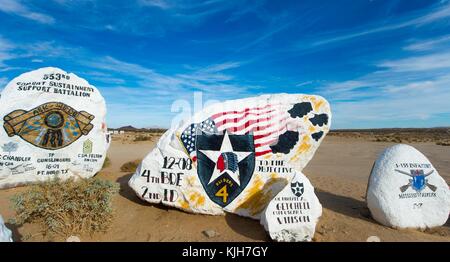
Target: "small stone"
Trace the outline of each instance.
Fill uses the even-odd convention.
[[[216,231],[212,230],[205,230],[202,232],[206,237],[211,238],[218,236],[218,233]]]
[[[428,159],[428,158],[412,146],[402,144],[398,144],[388,148],[380,154],[374,165],[373,170],[370,176],[367,194],[367,204],[374,219],[384,225],[395,228],[411,228],[422,229],[440,226],[444,225],[449,217],[450,207],[450,191],[448,185]]]
[[[67,238],[66,241],[67,242],[81,242],[80,238],[77,236],[71,236]]]

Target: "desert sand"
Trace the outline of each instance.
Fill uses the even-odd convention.
[[[441,227],[423,231],[413,230],[398,230],[385,227],[371,219],[364,200],[367,181],[374,161],[379,153],[395,142],[376,142],[363,136],[343,135],[334,134],[326,138],[304,171],[316,188],[316,193],[323,206],[323,214],[317,227],[314,241],[366,241],[369,236],[376,236],[382,241],[450,241],[450,222]],[[160,205],[152,205],[140,200],[128,186],[127,182],[132,174],[120,171],[120,167],[126,162],[141,159],[153,148],[158,138],[156,135],[149,141],[134,142],[131,134],[115,135],[108,154],[111,164],[99,173],[98,177],[120,183],[121,190],[114,200],[115,216],[113,224],[109,231],[103,234],[80,236],[82,241],[245,241],[271,241],[258,221],[229,214],[222,216],[195,215]],[[418,149],[428,157],[446,181],[450,183],[450,147],[438,145],[434,142],[411,142],[410,144]],[[10,224],[6,225],[13,230],[14,241],[64,241],[64,238],[51,238],[39,234],[39,225],[27,224],[18,228]],[[15,216],[9,201],[11,196],[26,189],[26,187],[0,190],[0,213],[7,220]],[[205,230],[214,230],[218,236],[209,238],[202,233]]]

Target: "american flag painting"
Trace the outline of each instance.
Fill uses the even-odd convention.
[[[272,105],[268,104],[261,107],[250,107],[239,110],[227,111],[216,113],[206,120],[200,123],[192,124],[183,131],[180,137],[181,141],[192,160],[196,161],[196,136],[203,133],[210,134],[222,134],[226,129],[229,134],[239,135],[253,134],[255,149],[255,157],[262,156],[273,152],[269,146],[277,143],[279,136],[288,130],[290,119],[292,119],[287,111],[282,109],[280,105]]]

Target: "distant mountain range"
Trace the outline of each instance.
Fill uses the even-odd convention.
[[[160,128],[137,128],[130,125],[126,126],[124,126],[117,128],[108,128],[109,131],[117,131],[134,132],[154,132],[161,133],[166,131],[168,129]]]

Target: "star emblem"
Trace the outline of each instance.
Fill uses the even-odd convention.
[[[212,182],[222,175],[226,173],[240,186],[240,179],[239,168],[228,168],[227,165],[223,166],[224,156],[235,156],[237,162],[236,165],[243,160],[253,152],[239,151],[234,151],[227,131],[226,131],[219,151],[207,150],[198,150],[205,155],[212,161],[215,163],[214,170],[208,183],[209,186]]]
[[[291,183],[291,189],[294,195],[298,197],[300,197],[304,192],[304,187],[303,183],[295,182],[296,183]]]

